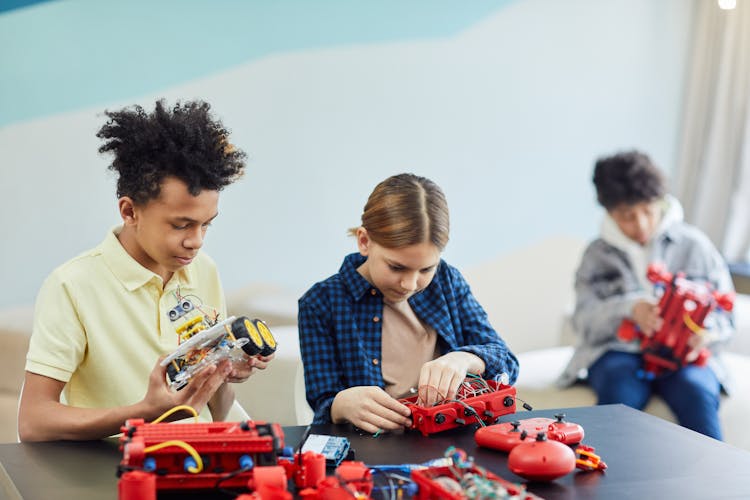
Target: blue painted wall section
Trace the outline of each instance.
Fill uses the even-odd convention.
[[[38,4],[44,3],[51,0],[3,0],[3,2],[0,2],[0,14],[13,10],[31,6]]]
[[[114,174],[105,170],[111,157],[99,155],[96,132],[105,120],[101,110],[137,103],[151,110],[154,99],[206,99],[232,131],[232,140],[249,153],[248,175],[222,195],[221,213],[204,248],[220,267],[226,291],[264,282],[299,292],[338,269],[341,256],[355,248],[345,229],[355,224],[372,186],[394,172],[414,171],[443,185],[451,207],[451,239],[445,257],[462,269],[545,242],[557,235],[585,240],[595,236],[601,215],[590,181],[594,158],[632,146],[646,151],[668,172],[674,167],[694,3],[681,0],[512,0],[224,0],[144,1],[61,0],[21,4],[0,12],[0,225],[5,231],[0,249],[0,277],[14,285],[0,289],[0,307],[31,304],[44,278],[58,265],[101,241],[105,230],[120,221],[114,197]]]
[[[449,36],[466,28],[513,0],[475,0],[463,3],[460,9],[446,8],[454,4],[449,0],[312,1],[308,0],[240,1],[157,1],[104,2],[96,0],[71,0],[41,3],[34,8],[8,11],[0,18],[0,127],[16,122],[139,96],[220,71],[251,60],[278,53],[323,47]],[[18,6],[36,3],[17,1]]]

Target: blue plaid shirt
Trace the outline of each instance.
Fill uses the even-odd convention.
[[[338,392],[353,386],[385,386],[381,370],[381,332],[383,305],[383,295],[356,271],[367,258],[354,252],[346,257],[338,273],[314,285],[299,301],[299,338],[304,370],[307,400],[315,412],[314,423],[331,422],[330,409],[334,398]],[[478,355],[485,363],[484,378],[491,378],[500,373],[508,373],[511,384],[515,382],[518,372],[518,361],[489,323],[486,313],[473,296],[468,285],[458,270],[441,260],[434,278],[426,288],[407,300],[418,318],[436,331],[441,352],[464,351]]]

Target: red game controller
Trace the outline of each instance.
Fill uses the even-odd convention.
[[[502,451],[509,452],[519,445],[525,442],[534,442],[539,433],[545,433],[548,440],[562,443],[566,445],[580,443],[584,437],[584,429],[578,424],[565,421],[565,414],[556,414],[555,419],[543,418],[532,418],[492,425],[478,429],[475,433],[475,441],[480,446]]]
[[[539,432],[534,440],[523,442],[516,446],[510,451],[508,459],[508,468],[516,475],[532,481],[551,481],[572,472],[576,467],[576,455],[570,447],[558,441],[548,440],[545,432]]]

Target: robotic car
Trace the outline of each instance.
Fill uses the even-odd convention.
[[[161,366],[166,366],[170,387],[175,390],[183,388],[198,371],[206,366],[217,363],[224,359],[240,360],[245,356],[267,356],[275,352],[277,345],[276,341],[267,325],[262,320],[243,317],[236,318],[232,316],[220,321],[218,311],[177,293],[178,304],[168,312],[168,317],[178,336],[178,348],[161,362]]]

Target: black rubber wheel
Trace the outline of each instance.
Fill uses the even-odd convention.
[[[264,348],[264,343],[260,333],[251,320],[244,316],[236,319],[231,326],[231,330],[236,339],[242,339],[246,338],[251,340],[241,347],[248,356],[254,356],[260,354]]]
[[[253,322],[256,328],[263,340],[264,346],[260,353],[263,356],[267,356],[275,352],[277,348],[277,343],[266,323],[259,319],[254,319]]]

